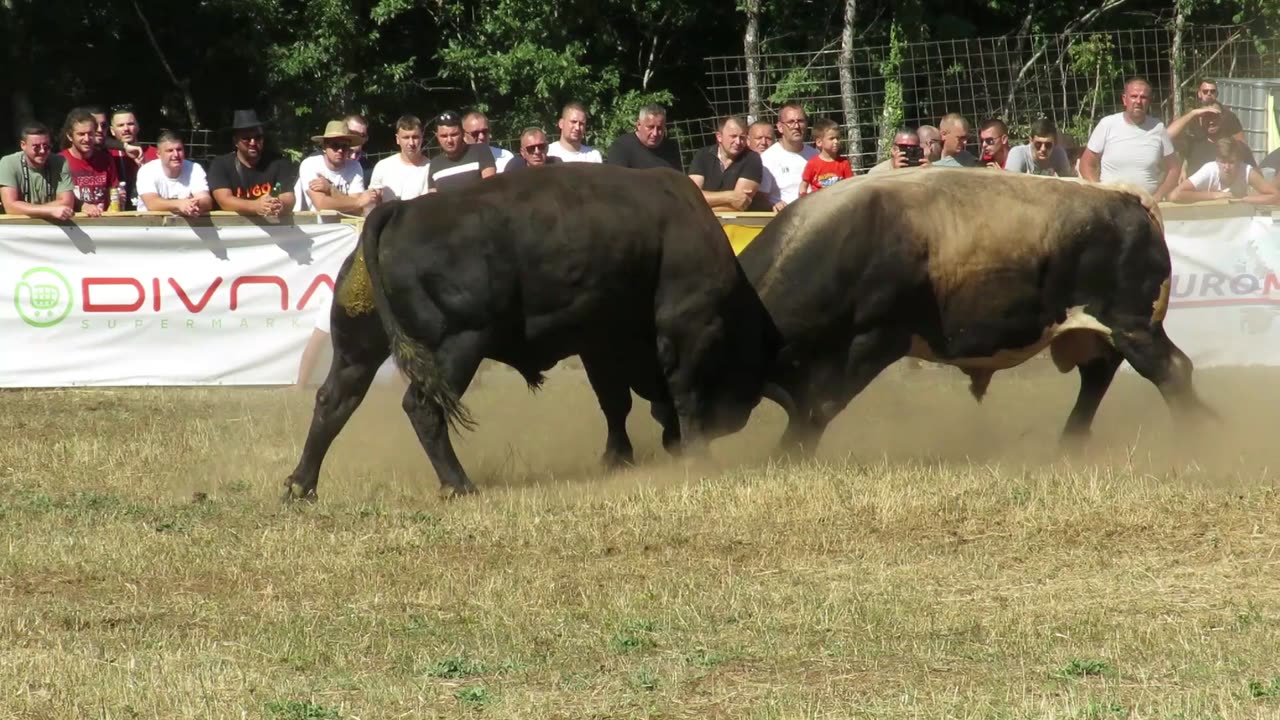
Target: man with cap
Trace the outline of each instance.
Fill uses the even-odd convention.
[[[232,125],[234,151],[217,157],[210,163],[208,176],[211,193],[219,210],[266,216],[276,216],[293,208],[296,200],[294,186],[297,181],[297,174],[292,164],[280,154],[264,152],[264,124],[253,110],[235,110]]]
[[[335,120],[327,123],[324,133],[310,138],[321,146],[321,154],[305,158],[299,166],[298,180],[294,190],[296,197],[294,211],[331,210],[352,214],[360,214],[377,203],[379,191],[365,189],[363,169],[359,161],[351,157],[350,151],[353,146],[364,141],[363,137],[349,131],[345,121]]]
[[[491,151],[484,144],[468,144],[464,142],[461,118],[454,111],[444,111],[434,119],[436,140],[443,152],[431,158],[427,177],[426,192],[440,192],[468,186],[483,179],[496,176],[496,166]]]

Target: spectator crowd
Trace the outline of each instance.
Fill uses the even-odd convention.
[[[605,154],[584,143],[591,117],[583,104],[569,102],[562,109],[554,142],[541,127],[526,127],[519,136],[518,155],[492,144],[489,121],[483,112],[441,112],[429,124],[439,151],[429,159],[425,152],[428,126],[412,114],[399,117],[394,128],[398,152],[375,163],[365,153],[369,123],[357,113],[328,123],[312,140],[320,150],[295,164],[267,144],[264,123],[252,109],[232,113],[232,150],[210,160],[207,169],[188,158],[180,135],[162,130],[152,144],[145,143],[133,108],[80,107],[69,112],[57,133],[36,121],[21,127],[18,151],[0,158],[0,206],[4,212],[64,221],[79,212],[91,217],[114,211],[157,211],[195,217],[215,209],[273,217],[290,211],[331,210],[362,216],[382,201],[462,188],[498,174],[569,162],[608,163],[634,168],[669,167],[685,173],[677,141],[668,135],[666,108],[653,104],[639,109],[633,130],[614,139]],[[1227,198],[1280,204],[1280,150],[1256,162],[1237,117],[1218,102],[1216,82],[1205,78],[1198,86],[1196,107],[1167,124],[1151,114],[1152,88],[1143,78],[1129,78],[1124,85],[1121,110],[1100,119],[1081,148],[1046,118],[1032,122],[1026,144],[1010,145],[1008,124],[994,117],[978,125],[978,156],[969,151],[971,123],[957,112],[944,115],[936,126],[903,127],[893,138],[887,158],[867,172],[878,173],[909,167],[961,167],[1079,178],[1094,182],[1126,182],[1143,187],[1159,201],[1188,202]],[[780,108],[776,123],[730,116],[718,120],[714,143],[695,152],[686,173],[713,209],[775,211],[856,174],[842,150],[840,127],[827,117],[810,122],[802,103],[789,103]]]

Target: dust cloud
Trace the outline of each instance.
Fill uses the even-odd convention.
[[[1196,369],[1194,380],[1198,395],[1221,416],[1220,420],[1183,430],[1175,422],[1156,387],[1125,367],[1117,376],[1095,418],[1092,436],[1083,453],[1064,457],[1058,446],[1059,435],[1078,392],[1078,374],[1060,374],[1043,355],[1015,369],[997,373],[982,404],[968,394],[968,378],[955,368],[899,362],[880,375],[830,426],[816,455],[818,460],[1007,464],[1015,467],[1062,462],[1123,465],[1139,472],[1161,475],[1187,468],[1208,471],[1227,483],[1265,474],[1280,464],[1280,407],[1274,390],[1280,371],[1268,368]],[[532,393],[514,370],[489,362],[463,398],[477,421],[477,430],[453,435],[462,465],[482,490],[564,486],[585,489],[606,478],[625,487],[687,477],[691,470],[661,449],[659,425],[649,416],[649,404],[636,396],[628,424],[638,463],[634,471],[607,474],[598,462],[606,440],[604,420],[581,367],[571,360],[554,367],[542,389]],[[434,492],[438,482],[400,407],[401,386],[382,382],[373,389],[329,453],[325,467],[357,472],[376,486],[379,477],[390,485]],[[715,467],[723,470],[769,463],[785,425],[785,413],[764,399],[743,431],[714,441],[711,448]]]

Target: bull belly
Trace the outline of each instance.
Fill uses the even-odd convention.
[[[936,353],[924,338],[917,335],[912,336],[908,356],[927,361],[950,365],[966,370],[996,371],[1013,368],[1027,361],[1052,346],[1055,362],[1064,372],[1098,355],[1098,341],[1111,344],[1111,329],[1096,318],[1085,312],[1082,307],[1073,307],[1068,312],[1064,321],[1042,329],[1040,337],[1035,343],[1021,347],[1006,347],[994,348],[991,354],[980,357],[950,357]]]

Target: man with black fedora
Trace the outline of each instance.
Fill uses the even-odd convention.
[[[233,112],[232,130],[234,151],[217,157],[210,163],[208,176],[211,192],[218,209],[246,214],[277,216],[292,209],[295,203],[294,186],[297,180],[297,171],[283,155],[265,152],[264,125],[254,110],[237,110]]]

